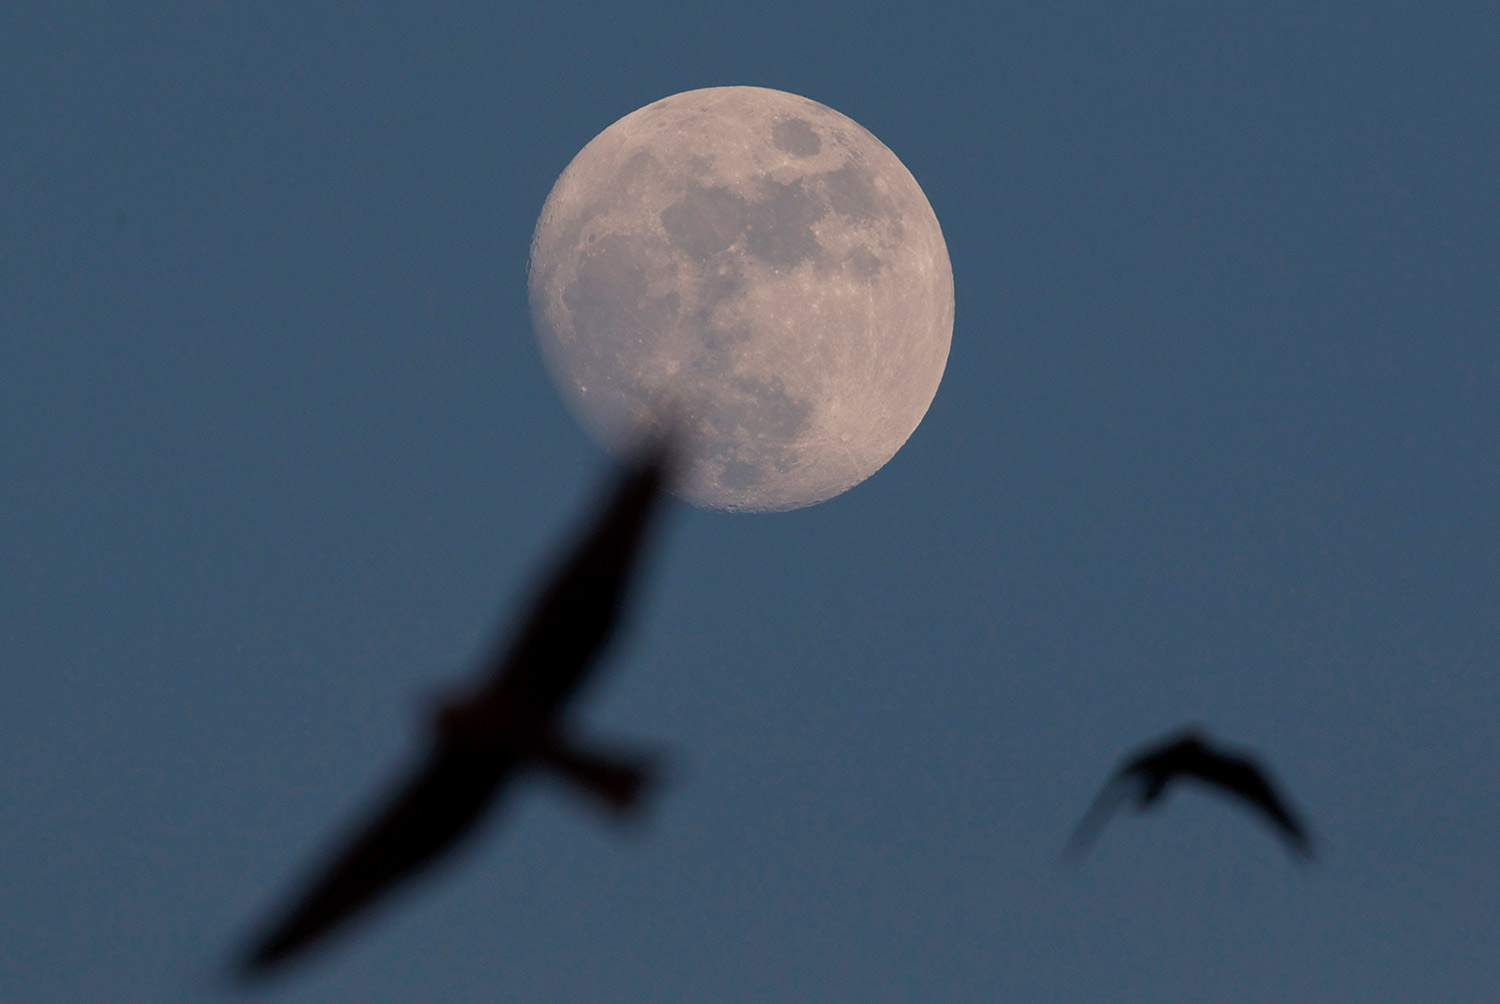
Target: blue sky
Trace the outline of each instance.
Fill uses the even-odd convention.
[[[238,942],[418,748],[422,702],[461,679],[591,503],[607,467],[550,386],[529,330],[525,259],[541,201],[575,152],[622,114],[678,91],[726,83],[776,87],[826,103],[872,130],[924,188],[948,239],[958,305],[948,372],[924,423],[886,468],[842,497],[800,512],[746,516],[676,507],[645,577],[632,630],[580,715],[589,731],[671,749],[679,772],[644,825],[620,833],[565,789],[540,779],[516,789],[472,851],[263,995],[277,1001],[1308,1001],[1484,1000],[1500,994],[1495,903],[1500,902],[1500,407],[1499,14],[1483,5],[1191,4],[832,5],[815,1],[737,9],[699,5],[273,4],[10,5],[0,16],[0,886],[0,999],[33,1001],[198,1000]],[[1162,813],[1118,819],[1078,871],[1055,867],[1063,841],[1121,752],[1190,720],[1264,754],[1324,844],[1322,865],[1304,875],[1255,821],[1219,800],[1183,791]]]

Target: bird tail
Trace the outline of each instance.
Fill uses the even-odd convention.
[[[542,748],[537,755],[541,763],[597,798],[615,815],[623,817],[636,814],[661,782],[660,757],[584,748],[574,744],[556,743]]]

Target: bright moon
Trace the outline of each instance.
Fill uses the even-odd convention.
[[[953,327],[953,275],[938,221],[915,179],[891,151],[852,119],[804,97],[756,87],[718,87],[679,93],[627,115],[590,141],[560,176],[543,207],[530,250],[529,293],[535,329],[549,370],[584,427],[607,448],[621,449],[643,429],[672,417],[687,428],[694,461],[677,490],[699,505],[738,511],[788,510],[827,500],[869,477],[892,457],[922,421],[944,373]]]

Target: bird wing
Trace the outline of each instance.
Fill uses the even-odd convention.
[[[1074,830],[1064,848],[1063,859],[1067,861],[1078,861],[1091,849],[1105,825],[1118,807],[1130,794],[1130,789],[1138,783],[1127,769],[1122,768],[1112,775],[1097,795]]]
[[[1274,786],[1267,771],[1249,758],[1222,756],[1217,758],[1217,766],[1200,772],[1203,778],[1223,790],[1242,799],[1258,810],[1272,822],[1294,853],[1307,858],[1313,857],[1314,853],[1311,840],[1306,827],[1290,807],[1289,802]]]
[[[516,766],[514,759],[503,754],[496,756],[450,743],[438,747],[427,763],[294,901],[295,905],[267,930],[242,961],[241,975],[248,978],[262,974],[286,958],[301,951],[365,909],[394,886],[429,865],[474,827],[494,794]]]
[[[1064,851],[1064,858],[1076,860],[1086,854],[1119,804],[1134,793],[1144,804],[1154,800],[1161,794],[1176,768],[1176,763],[1195,742],[1196,732],[1185,730],[1122,758],[1117,767],[1076,828]]]
[[[442,739],[422,770],[411,779],[248,952],[241,967],[242,976],[255,976],[318,940],[376,901],[394,886],[432,864],[473,828],[500,786],[517,765],[521,752],[493,742],[474,743],[459,735]],[[667,436],[647,447],[624,473],[604,512],[539,595],[516,641],[496,663],[495,678],[475,708],[520,708],[540,723],[549,720],[577,684],[617,625],[626,584],[674,457],[674,441]],[[649,780],[649,772],[640,764],[607,761],[577,753],[561,757],[572,772],[623,806],[632,805]]]
[[[651,516],[656,511],[674,454],[671,442],[663,440],[650,445],[623,474],[601,515],[537,596],[517,638],[494,662],[496,669],[491,686],[508,699],[539,714],[550,715],[571,694],[619,624],[628,581],[644,541]]]

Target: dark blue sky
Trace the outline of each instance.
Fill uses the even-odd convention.
[[[191,1000],[239,941],[417,748],[422,701],[461,679],[583,513],[608,469],[551,389],[530,333],[524,274],[531,229],[550,186],[580,147],[620,116],[669,93],[718,84],[758,84],[803,94],[855,118],[903,158],[942,222],[955,272],[957,316],[947,376],[925,421],[888,467],[845,495],[809,510],[747,517],[676,507],[640,596],[634,629],[581,715],[591,733],[665,745],[680,769],[646,826],[619,834],[569,792],[542,779],[518,788],[471,853],[267,993],[272,1000],[872,1002],[1482,1000],[1500,997],[1500,406],[1500,12],[1486,4],[1191,4],[833,5],[814,0],[737,9],[711,5],[277,4],[7,4],[0,17],[0,1000]],[[1122,751],[1192,719],[1264,753],[1323,841],[1324,862],[1305,876],[1255,821],[1219,800],[1184,791],[1159,815],[1119,818],[1079,871],[1056,868],[1061,843]]]

